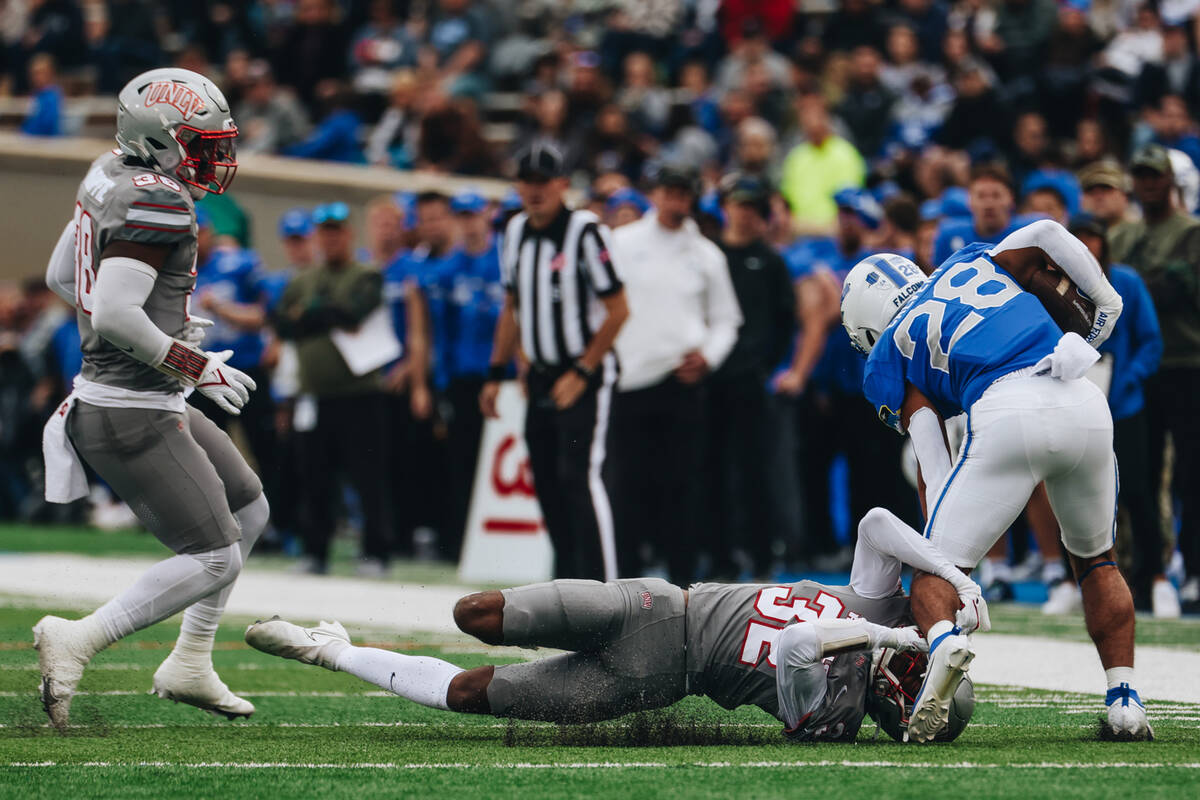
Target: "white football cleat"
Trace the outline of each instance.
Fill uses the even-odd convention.
[[[46,615],[33,627],[34,647],[38,654],[41,676],[40,691],[43,707],[49,717],[51,724],[61,732],[68,727],[71,702],[84,670],[91,658],[91,647],[87,644],[75,623],[56,616]]]
[[[311,628],[303,628],[275,616],[269,620],[257,622],[248,627],[244,640],[254,648],[266,653],[297,660],[303,663],[317,665],[337,672],[336,661],[341,651],[350,646],[350,638],[344,627],[338,622],[320,622],[318,626]]]
[[[1145,710],[1136,691],[1126,683],[1122,683],[1117,687],[1109,689],[1106,696],[1107,718],[1101,725],[1101,738],[1120,741],[1152,741],[1154,737],[1153,731],[1148,722]]]
[[[975,655],[967,636],[954,633],[948,633],[935,642],[929,658],[929,664],[923,684],[915,700],[907,729],[906,740],[916,742],[931,742],[947,725],[949,717],[949,706]]]
[[[181,664],[172,652],[155,672],[150,693],[162,698],[191,705],[218,716],[223,716],[231,720],[252,715],[256,709],[252,703],[232,693],[211,668],[198,672]]]
[[[1082,595],[1078,586],[1072,580],[1061,580],[1049,590],[1048,600],[1041,606],[1042,613],[1046,615],[1062,615],[1082,613],[1083,606]]]
[[[1154,582],[1151,596],[1153,617],[1157,619],[1178,619],[1181,615],[1181,608],[1180,597],[1173,584],[1164,578],[1160,578]]]

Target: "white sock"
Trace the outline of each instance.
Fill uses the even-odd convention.
[[[212,670],[211,654],[216,633],[227,601],[233,587],[233,582],[190,606],[184,612],[179,637],[171,654],[178,662],[198,672],[207,672]],[[257,498],[233,514],[241,526],[242,538],[238,545],[244,563],[269,520],[269,506],[264,494],[259,494]]]
[[[373,648],[348,646],[337,656],[336,665],[338,669],[421,705],[448,711],[447,694],[452,679],[464,670],[454,665],[432,657],[414,656]]]
[[[1116,688],[1123,683],[1133,688],[1134,686],[1134,667],[1114,667],[1105,670],[1105,673],[1108,689]]]
[[[932,655],[932,648],[936,647],[938,639],[943,635],[952,632],[955,626],[953,620],[941,620],[934,624],[930,628],[926,633],[926,639],[930,645]]]
[[[196,554],[178,555],[153,565],[133,585],[88,616],[78,621],[85,631],[94,653],[137,630],[142,629],[173,615],[231,582],[240,568],[241,560],[235,544],[215,550]]]
[[[1012,570],[1006,559],[996,558],[985,559],[990,576],[990,582],[995,581],[1000,581],[1011,582],[1012,578]]]
[[[1066,575],[1065,567],[1060,559],[1048,561],[1043,564],[1041,572],[1042,582],[1049,586],[1065,579]]]

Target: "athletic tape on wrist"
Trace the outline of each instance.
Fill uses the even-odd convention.
[[[208,356],[197,348],[191,347],[178,340],[174,340],[162,362],[158,367],[163,372],[182,381],[188,385],[197,385],[208,363]]]

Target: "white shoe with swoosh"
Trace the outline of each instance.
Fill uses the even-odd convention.
[[[245,634],[245,641],[254,648],[266,653],[292,659],[337,671],[336,663],[338,655],[347,647],[351,646],[349,634],[340,623],[322,621],[314,628],[304,628],[284,620],[277,616],[265,621],[259,621],[249,626]]]

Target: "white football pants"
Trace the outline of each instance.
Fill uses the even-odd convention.
[[[1050,502],[1060,525],[1063,543],[1070,553],[1085,558],[1101,554],[1114,544],[1117,472],[1112,446],[1112,422],[1106,397],[1087,379],[1064,381],[1047,376],[1032,376],[1028,368],[994,382],[968,411],[966,432],[955,463],[939,491],[924,533],[955,565],[973,569],[1022,511],[1037,483],[1045,481]]]

